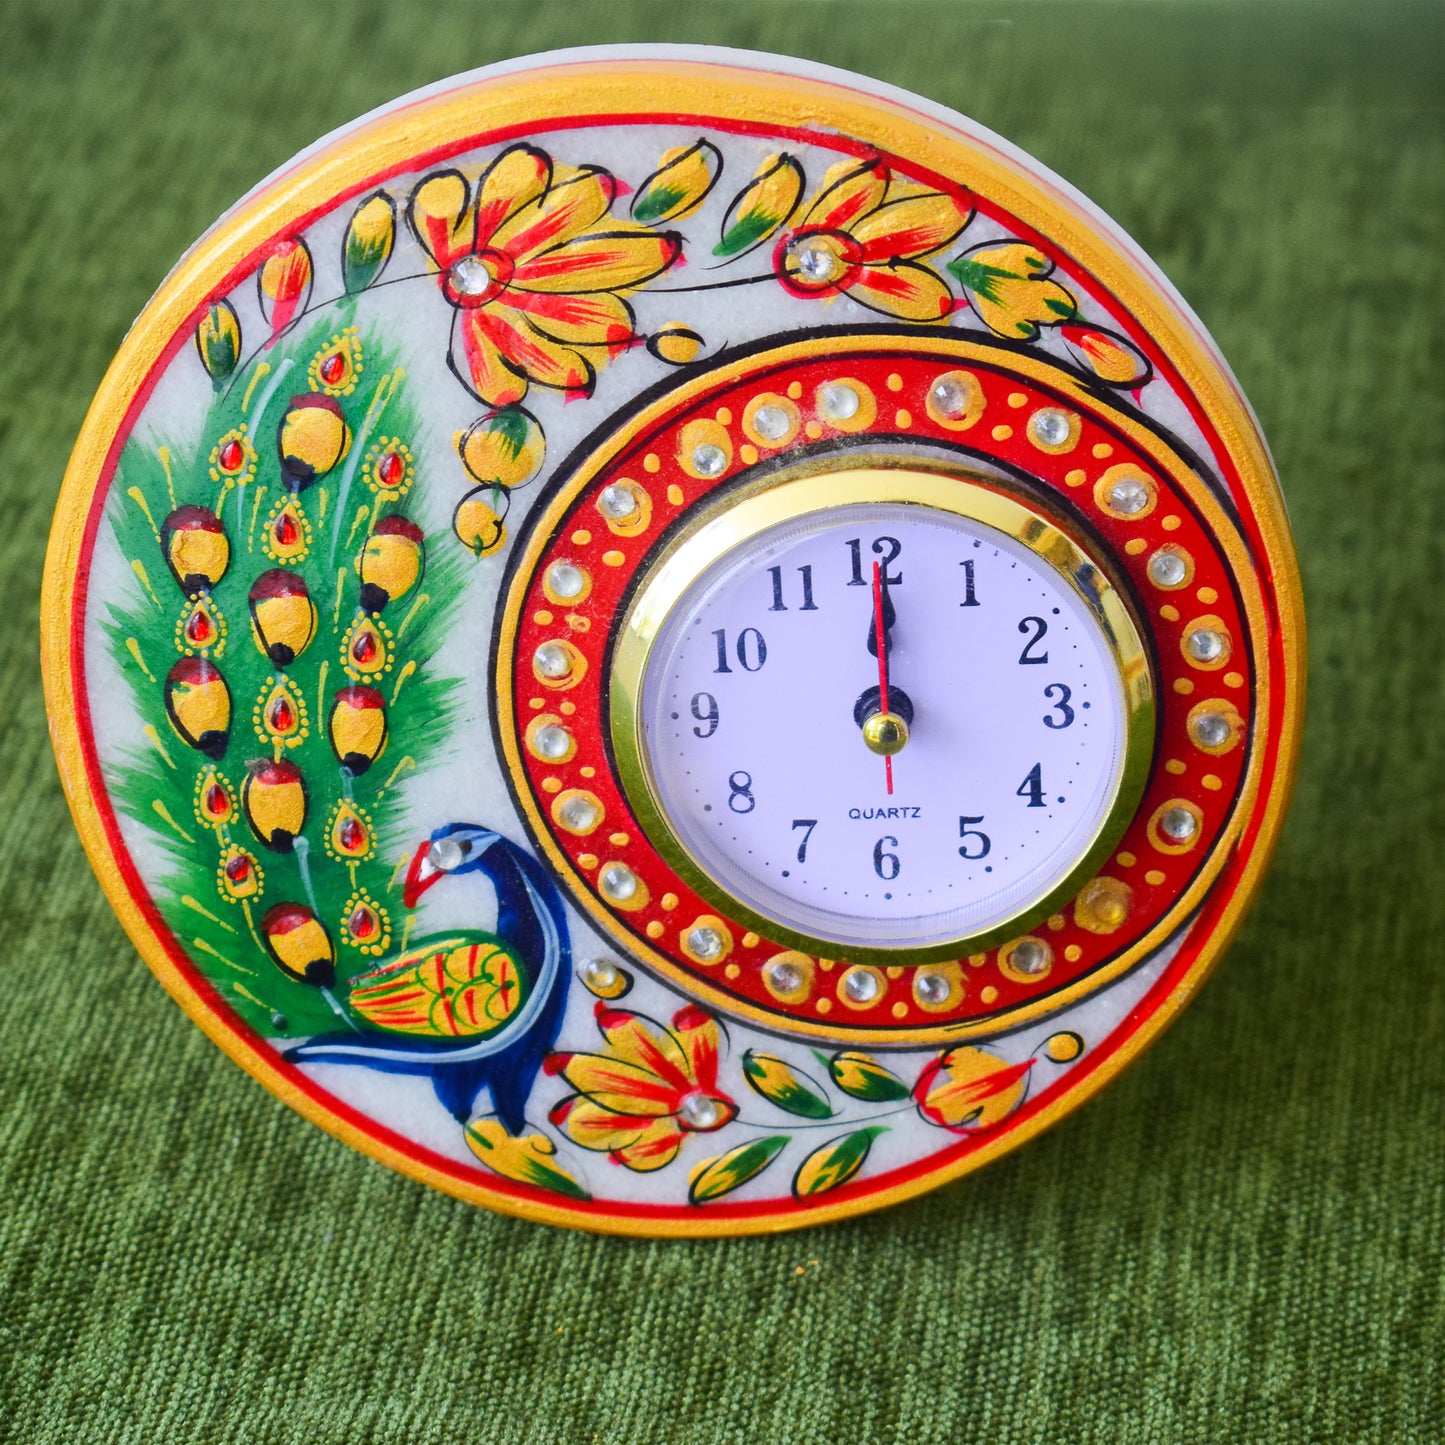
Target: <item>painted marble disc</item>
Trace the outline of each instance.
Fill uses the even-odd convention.
[[[953,1179],[1049,1126],[1103,1085],[1156,1037],[1214,964],[1256,890],[1283,816],[1302,720],[1303,609],[1286,519],[1262,437],[1208,336],[1159,273],[1102,214],[1027,157],[963,117],[858,77],[776,57],[643,47],[561,53],[472,73],[404,98],[320,142],[246,196],[180,261],[137,322],[101,387],[68,469],[47,561],[43,655],[57,756],[78,827],[103,886],[146,962],[196,1022],[249,1073],[310,1119],[392,1167],[477,1204],[552,1223],[632,1234],[730,1234],[795,1227],[864,1211]],[[671,859],[620,772],[608,708],[619,620],[669,538],[706,511],[794,477],[881,459],[1028,502],[1100,561],[1141,636],[1151,727],[1134,809],[1101,859],[1024,932],[958,957],[831,959],[724,907]]]

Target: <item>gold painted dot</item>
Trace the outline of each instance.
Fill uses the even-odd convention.
[[[1081,469],[1074,469],[1067,472],[1064,478],[1066,485],[1073,487],[1077,487],[1083,484],[1087,479],[1087,473]]]
[[[537,625],[544,626],[548,626],[553,622],[554,618],[553,614],[549,611],[545,610],[539,610],[533,614],[533,620]]]
[[[675,893],[669,892],[663,895],[660,900],[660,905],[664,911],[670,911],[676,908],[679,902],[679,897]]]
[[[579,867],[589,871],[596,868],[598,863],[598,858],[594,855],[590,853],[584,853],[579,855],[577,860]]]
[[[743,444],[739,449],[740,460],[746,465],[751,465],[757,461],[758,457],[758,453],[756,448],[750,444]]]
[[[1180,615],[1178,609],[1170,604],[1165,604],[1159,608],[1160,616],[1167,621],[1174,622],[1178,620]]]
[[[1145,883],[1151,886],[1158,886],[1164,882],[1166,876],[1162,871],[1156,870],[1150,870],[1145,873]]]
[[[1079,945],[1071,944],[1066,947],[1064,951],[1065,960],[1071,963],[1076,962],[1082,957],[1083,950]]]
[[[567,625],[574,633],[585,633],[590,630],[591,623],[589,619],[579,614],[569,612],[565,619]]]
[[[805,427],[806,435],[811,439],[816,439],[820,437],[822,433],[822,429],[819,423],[815,421],[809,421]]]
[[[1170,759],[1165,764],[1166,771],[1174,775],[1183,775],[1187,770],[1187,766],[1183,761],[1176,759]]]
[[[1044,1045],[1045,1053],[1050,1060],[1056,1063],[1069,1063],[1080,1056],[1083,1046],[1083,1041],[1079,1035],[1071,1031],[1062,1031],[1048,1038]]]
[[[978,953],[968,956],[967,961],[970,966],[975,967],[982,967],[987,961],[987,953]]]
[[[1146,549],[1147,545],[1147,541],[1142,538],[1132,538],[1126,543],[1125,548],[1126,552],[1130,555],[1137,555]]]
[[[1111,444],[1101,442],[1095,444],[1092,448],[1092,454],[1095,458],[1102,459],[1107,458],[1113,454],[1114,449]]]
[[[1009,394],[1007,398],[1007,405],[1013,409],[1018,409],[1027,405],[1028,398],[1025,393],[1015,391]]]
[[[1206,774],[1201,780],[1202,786],[1208,790],[1213,791],[1219,791],[1223,786],[1222,781],[1218,776],[1211,774]]]
[[[1066,926],[1066,919],[1064,915],[1060,914],[1056,914],[1047,919],[1047,927],[1052,931],[1058,931],[1062,929]]]
[[[1181,524],[1181,519],[1176,515],[1171,514],[1164,517],[1161,521],[1162,528],[1167,531],[1173,531],[1178,529]]]
[[[684,499],[684,494],[682,488],[675,483],[668,485],[666,494],[668,502],[673,506],[681,505]]]
[[[621,566],[625,560],[625,555],[620,551],[614,550],[610,550],[602,554],[602,560],[605,565],[612,567]]]
[[[835,966],[835,960],[829,959],[820,959],[818,960],[820,969],[824,972],[831,972]]]
[[[664,925],[659,920],[653,920],[647,924],[645,932],[649,938],[656,939],[661,937],[665,931]]]
[[[895,423],[899,429],[906,429],[910,427],[912,422],[912,418],[911,414],[908,410],[900,408],[896,413],[895,418]]]
[[[1244,682],[1244,676],[1235,670],[1224,674],[1223,680],[1226,685],[1233,688],[1237,688],[1243,686]]]
[[[729,963],[724,970],[724,976],[729,979],[733,980],[740,976],[741,970],[739,965],[735,963]]]
[[[992,1004],[998,998],[998,989],[990,985],[983,988],[980,994],[981,1001],[985,1004]]]
[[[615,832],[609,835],[609,842],[613,847],[622,848],[628,846],[630,839],[629,835],[624,832]]]
[[[757,946],[760,941],[760,936],[751,931],[744,934],[741,941],[743,947],[751,949]]]
[[[787,391],[787,395],[790,399],[797,400],[802,396],[802,384],[796,381],[789,384]]]
[[[720,407],[716,414],[716,420],[721,424],[725,426],[730,425],[733,419],[733,415],[730,409],[726,407]]]
[[[895,372],[890,374],[886,380],[887,389],[893,392],[897,392],[901,390],[903,386],[903,380],[900,374]]]
[[[830,1012],[832,1007],[832,1003],[830,999],[824,997],[818,999],[815,1006],[818,1013],[822,1014],[826,1014]]]
[[[901,1002],[896,1002],[892,1007],[891,1012],[893,1017],[900,1020],[906,1017],[908,1011],[906,1005]]]
[[[1198,589],[1196,594],[1199,601],[1204,604],[1209,605],[1215,603],[1218,599],[1218,594],[1216,590],[1210,587],[1205,586]]]
[[[539,698],[532,698],[529,703],[529,707],[535,710],[541,709],[544,705],[543,699]]]
[[[1130,852],[1126,851],[1121,851],[1117,856],[1117,861],[1120,867],[1126,868],[1134,866],[1137,861],[1136,856]]]
[[[659,471],[661,466],[660,458],[654,453],[649,453],[644,457],[643,464],[644,469],[650,473],[655,473]]]
[[[576,705],[573,701],[568,700],[561,702],[559,710],[565,715],[572,716],[576,711]]]
[[[994,440],[1001,441],[1005,441],[1012,437],[1013,431],[1011,426],[1001,424],[993,428],[991,434]]]
[[[555,777],[548,777],[542,780],[541,786],[544,791],[550,793],[556,793],[561,789],[562,785],[561,781]]]
[[[590,531],[583,529],[579,529],[572,534],[571,540],[574,545],[583,546],[589,545],[592,539],[592,535]]]
[[[903,968],[899,966],[890,966],[885,969],[886,976],[891,980],[895,980],[901,978],[904,972]]]
[[[1188,695],[1194,692],[1195,685],[1192,680],[1185,678],[1179,678],[1174,681],[1173,687],[1176,692],[1182,695]]]
[[[591,778],[595,776],[597,770],[592,766],[584,766],[579,769],[580,776],[584,778]]]

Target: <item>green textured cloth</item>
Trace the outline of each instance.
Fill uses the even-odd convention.
[[[1438,4],[772,3],[439,6],[5,3],[0,4],[0,578],[8,596],[0,642],[0,1441],[131,1442],[853,1442],[1435,1442],[1445,1437],[1445,885],[1445,676],[1440,647],[1445,556],[1445,125],[1445,8]],[[1278,861],[1246,930],[1195,1006],[1125,1078],[1045,1138],[925,1200],[826,1230],[768,1239],[676,1244],[566,1234],[472,1209],[387,1171],[298,1118],[229,1063],[165,996],[112,919],[69,824],[47,750],[35,658],[37,575],[67,449],[125,327],[185,245],[257,179],[324,131],[401,92],[471,65],[564,44],[644,39],[702,41],[800,53],[913,88],[990,124],[1082,187],[1152,253],[1213,331],[1257,409],[1286,483],[1307,583],[1313,677],[1303,776]]]

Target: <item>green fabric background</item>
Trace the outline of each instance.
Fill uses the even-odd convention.
[[[4,0],[0,12],[0,913],[0,1432],[3,1441],[552,1442],[1433,1442],[1445,1437],[1445,1041],[1444,732],[1445,390],[1445,7],[1397,3],[662,3],[390,6],[337,4],[81,4]],[[914,1204],[825,1230],[771,1239],[669,1245],[561,1233],[462,1206],[351,1152],[290,1112],[227,1062],[164,995],[113,921],[73,835],[48,753],[36,666],[37,580],[54,497],[73,436],[123,330],[186,244],[256,179],[326,130],[397,94],[470,65],[558,45],[643,39],[694,40],[793,52],[881,76],[977,116],[1077,183],[1152,253],[1213,331],[1257,409],[1287,487],[1307,584],[1313,674],[1304,766],[1287,836],[1252,919],[1216,977],[1174,1030],[1118,1084],[1052,1133],[986,1170]]]

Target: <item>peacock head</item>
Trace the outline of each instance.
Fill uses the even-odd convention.
[[[404,906],[412,908],[424,892],[444,877],[465,873],[480,867],[490,849],[506,842],[498,833],[479,825],[452,823],[434,830],[429,839],[418,848],[408,869],[404,891]]]

